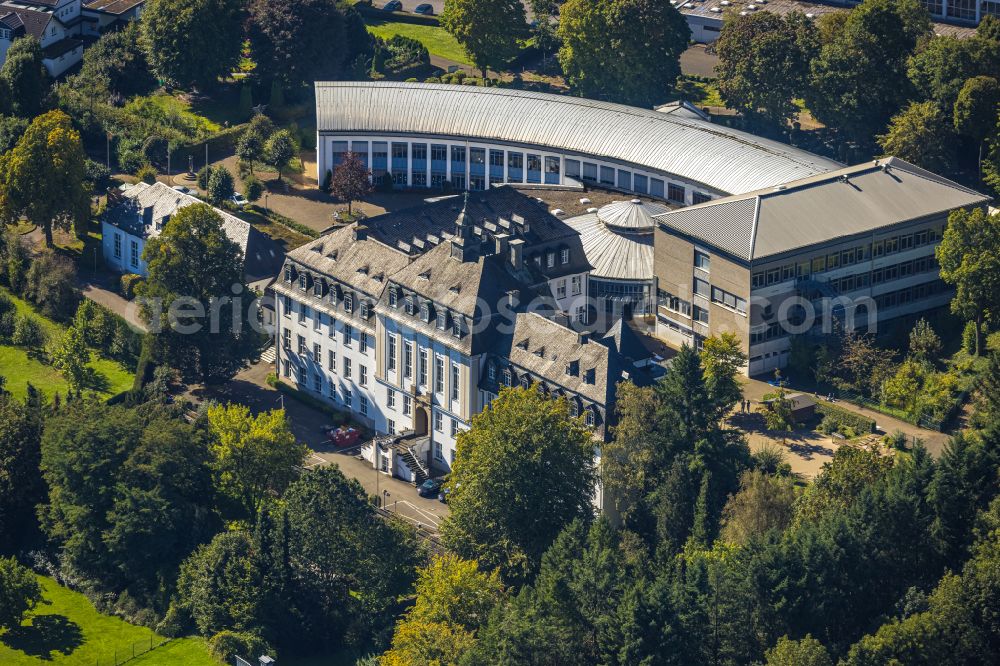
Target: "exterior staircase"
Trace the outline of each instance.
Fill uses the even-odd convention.
[[[276,354],[274,345],[269,345],[262,353],[260,357],[260,361],[268,364],[272,364],[275,362]]]
[[[409,447],[404,446],[400,446],[398,450],[400,457],[414,475],[415,485],[420,485],[429,478],[427,472]]]

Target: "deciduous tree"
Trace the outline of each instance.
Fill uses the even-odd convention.
[[[974,322],[976,327],[976,355],[980,353],[984,322],[1000,316],[1000,214],[989,215],[980,208],[972,211],[960,210],[952,213],[936,254],[941,267],[940,272],[942,280],[956,287],[956,293],[951,302],[951,311],[966,320]]]
[[[86,343],[82,329],[75,326],[70,326],[62,338],[51,351],[52,364],[61,371],[71,390],[78,391],[83,387],[88,371],[87,365],[90,360],[91,353]]]
[[[158,77],[181,86],[197,85],[203,87],[215,87],[219,77],[229,75],[239,62],[243,37],[241,3],[237,0],[151,0],[144,8],[140,22],[143,44],[151,67]]]
[[[104,81],[110,91],[127,99],[133,96],[147,94],[156,86],[156,81],[151,72],[145,52],[142,47],[140,25],[136,22],[128,22],[123,29],[105,33],[100,39],[85,50],[80,75],[81,79],[89,81]]]
[[[249,5],[251,45],[258,66],[255,73],[267,82],[277,81],[291,91],[314,81],[340,78],[345,61],[355,46],[349,43],[343,11],[335,0],[300,0],[296,2],[285,2],[281,0],[253,0]]]
[[[459,434],[457,456],[448,482],[451,512],[443,527],[444,539],[459,556],[477,560],[487,569],[499,568],[507,581],[526,581],[536,572],[542,555],[562,528],[577,518],[586,518],[592,514],[591,499],[594,489],[594,445],[589,433],[579,421],[569,418],[567,401],[550,399],[533,388],[504,389],[488,410],[473,417],[471,429]]]
[[[347,153],[341,163],[335,167],[331,182],[331,192],[335,197],[348,203],[348,214],[352,215],[352,205],[354,201],[362,199],[372,192],[372,186],[370,180],[371,173],[365,166],[358,155],[354,153]]]
[[[20,215],[26,216],[30,221],[43,229],[47,246],[51,246],[53,227],[80,230],[88,218],[90,210],[89,190],[86,181],[85,157],[79,133],[72,128],[70,118],[60,111],[51,111],[34,119],[13,150],[0,156],[0,221],[9,224],[15,223]]]
[[[14,558],[0,558],[0,629],[12,630],[19,627],[26,613],[34,608],[42,599],[42,591],[32,571],[26,567],[20,565]]]
[[[143,255],[148,267],[148,279],[136,289],[144,299],[141,309],[142,316],[157,329],[156,343],[166,362],[187,377],[207,382],[221,381],[232,376],[252,358],[258,348],[260,339],[251,326],[247,305],[228,303],[229,299],[250,293],[242,278],[244,257],[240,248],[228,238],[222,227],[222,217],[206,204],[195,204],[181,209],[172,216],[158,237],[148,240]]]
[[[879,143],[885,154],[898,157],[931,171],[940,172],[947,171],[952,167],[954,160],[954,136],[950,120],[934,101],[926,101],[919,103],[913,102],[901,112],[892,118],[885,134],[877,136]]]
[[[0,69],[0,112],[7,113],[25,119],[31,119],[40,114],[47,106],[51,83],[43,62],[42,50],[38,39],[32,36],[27,36],[16,40],[8,48],[3,65]]]
[[[889,119],[902,108],[911,96],[911,84],[906,76],[906,60],[919,39],[930,32],[930,21],[926,10],[915,0],[866,0],[852,10],[832,40],[824,43],[817,58],[812,62],[809,88],[806,92],[806,103],[815,116],[824,123],[844,132],[847,136],[864,145],[870,144],[875,134],[884,128]]]
[[[562,43],[559,53],[559,61],[571,89],[582,96],[647,107],[666,101],[680,75],[679,56],[687,47],[690,31],[684,18],[672,5],[654,0],[570,0],[561,7],[558,33]]]
[[[484,80],[488,75],[488,68],[500,69],[518,53],[519,40],[527,36],[527,26],[524,5],[520,0],[494,0],[490,2],[481,2],[477,0],[447,0],[440,17],[441,24],[463,47],[476,67],[481,70]]]
[[[295,440],[284,412],[278,410],[252,415],[247,407],[235,403],[224,406],[213,406],[208,411],[209,430],[212,436],[213,467],[218,489],[241,509],[243,517],[254,517],[267,500],[279,497],[296,478],[307,454],[307,448]]]
[[[273,133],[266,142],[265,151],[266,158],[269,163],[278,169],[279,180],[283,169],[285,168],[294,156],[295,148],[295,144],[290,133],[286,130],[278,130]]]
[[[755,470],[744,472],[740,480],[740,490],[728,500],[723,510],[721,538],[728,542],[744,546],[752,539],[761,537],[773,530],[781,532],[790,525],[794,514],[795,488],[791,478],[774,476]]]
[[[809,64],[820,48],[815,26],[801,14],[796,13],[780,16],[767,11],[760,11],[740,16],[734,12],[727,14],[716,48],[719,60],[716,70],[720,95],[727,106],[743,113],[752,120],[783,128],[798,113],[792,98],[802,97],[808,78]]]

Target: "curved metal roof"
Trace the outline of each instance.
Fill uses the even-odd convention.
[[[580,234],[581,242],[586,258],[593,268],[590,272],[592,278],[617,280],[652,280],[654,272],[654,258],[653,235],[645,233],[617,233],[608,227],[598,218],[598,214],[591,213],[568,219],[564,222]]]
[[[638,233],[650,233],[654,230],[656,223],[652,216],[668,212],[669,207],[645,204],[639,199],[634,199],[627,201],[615,201],[600,208],[596,213],[599,220],[609,227],[627,232]]]
[[[740,194],[841,168],[839,163],[790,146],[690,117],[581,98],[502,88],[390,82],[344,82],[316,82],[317,127],[320,132],[446,136],[491,140],[543,147],[629,163],[672,175],[729,194]]]

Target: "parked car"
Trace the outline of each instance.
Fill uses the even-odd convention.
[[[192,190],[185,186],[173,186],[172,189],[180,193],[188,195],[192,194]]]
[[[418,494],[422,497],[437,498],[442,485],[442,481],[439,479],[426,479],[418,488]]]
[[[414,13],[418,14],[427,15],[434,15],[434,10],[432,4],[424,3],[419,5],[414,9]]]
[[[245,198],[243,194],[237,192],[232,195],[231,201],[238,206],[245,206],[249,204],[249,201]]]
[[[382,9],[388,12],[402,11],[402,3],[398,0],[391,0],[385,4]]]

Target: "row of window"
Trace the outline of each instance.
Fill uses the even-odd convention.
[[[855,290],[890,282],[912,275],[936,271],[940,268],[935,254],[916,259],[876,269],[871,271],[852,275],[830,281],[831,285],[840,293],[848,293]]]
[[[334,306],[340,301],[345,312],[353,313],[357,304],[361,319],[370,319],[374,313],[374,305],[371,301],[343,288],[339,283],[327,280],[321,277],[315,277],[304,271],[299,271],[289,262],[284,268],[284,282],[291,283],[297,281],[299,290],[305,292],[311,291],[314,297],[323,298],[329,294],[329,302]],[[291,298],[286,296],[286,302]]]
[[[927,298],[948,291],[950,287],[940,280],[936,280],[920,284],[873,297],[876,309],[874,313],[868,312],[866,304],[862,304],[857,312],[865,312],[866,316],[877,315],[878,310],[889,309]],[[766,326],[750,333],[750,345],[790,335],[785,329],[781,322],[772,322]],[[805,313],[798,304],[789,312],[788,323],[795,327],[801,326],[805,319]],[[821,313],[816,315],[812,323],[813,328],[822,328],[824,323],[824,315]]]
[[[582,291],[582,280],[581,276],[572,276],[570,279],[570,294],[574,296],[580,295]],[[557,300],[567,297],[567,279],[560,279],[555,282],[555,292]]]
[[[322,326],[325,319],[328,326],[328,337],[336,339],[337,319],[318,311],[314,313],[306,303],[297,303],[297,320],[300,325],[305,325],[310,318],[313,322],[313,329],[318,332],[322,332]],[[341,326],[342,342],[345,347],[352,347],[353,343],[355,330],[352,324],[343,321]],[[370,347],[374,348],[374,342],[370,340],[367,333],[359,330],[357,337],[359,342],[358,349],[360,353],[366,354]],[[289,317],[296,308],[296,302],[286,295],[284,299],[284,316]],[[292,333],[286,327],[282,333],[287,337]],[[299,339],[305,340],[300,334]]]
[[[430,167],[430,185],[441,188],[448,179],[449,151],[453,186],[459,189],[466,189],[466,170],[468,166],[469,190],[484,190],[487,183],[518,182],[560,184],[561,170],[567,177],[681,203],[686,203],[687,190],[684,186],[640,173],[576,159],[518,151],[439,144],[429,144],[402,142],[370,142],[372,165],[368,165],[369,141],[354,141],[349,148],[360,156],[376,177],[389,172],[395,184],[402,186],[426,187],[428,183],[427,167]],[[340,163],[348,149],[348,141],[331,142],[332,159],[331,168]],[[692,202],[696,204],[710,201],[713,197],[705,192],[692,191]]]
[[[316,393],[323,395],[324,384],[326,384],[329,398],[336,402],[340,402],[349,410],[354,411],[354,398],[352,390],[346,386],[341,386],[341,395],[338,395],[338,383],[332,380],[326,382],[324,376],[317,370],[313,370],[311,384],[308,380],[306,367],[299,366],[294,368],[295,380],[298,385],[310,387]],[[358,399],[358,412],[363,416],[368,416],[370,402],[366,395],[360,395]],[[293,373],[293,364],[288,360],[280,360],[285,378],[291,378]]]
[[[297,335],[297,352],[300,357],[311,359],[317,366],[322,367],[323,361],[322,346],[318,343],[313,343],[311,351],[308,347],[306,340],[303,335]],[[340,372],[345,379],[353,379],[353,363],[351,358],[345,356],[342,360],[342,367]],[[327,356],[327,369],[332,373],[338,373],[337,355],[335,349],[329,349]],[[362,386],[368,386],[368,370],[366,365],[358,364],[358,384]],[[282,347],[287,353],[291,353],[291,338],[290,329],[284,328],[282,336]]]
[[[414,372],[414,342],[410,340],[403,340],[403,379],[412,379]],[[428,349],[421,348],[416,356],[417,360],[417,385],[422,386],[428,386]],[[435,355],[434,393],[445,395],[445,357]],[[397,370],[397,335],[389,334],[386,341],[386,369],[393,372]],[[450,372],[450,400],[455,401],[459,400],[461,388],[460,365],[452,361]]]
[[[885,256],[923,246],[936,244],[940,239],[943,232],[943,226],[898,236],[862,245],[846,250],[830,253],[807,260],[782,266],[754,272],[751,277],[751,285],[755,288],[783,282],[794,279],[803,279],[811,275],[851,265],[874,258]]]

